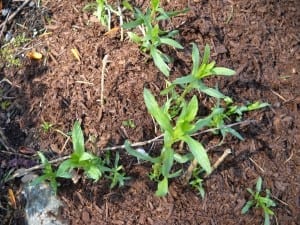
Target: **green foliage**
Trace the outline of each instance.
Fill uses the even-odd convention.
[[[58,192],[57,191],[57,188],[59,185],[57,181],[56,180],[58,176],[57,174],[58,173],[53,170],[51,165],[44,155],[40,152],[38,152],[41,162],[43,166],[43,175],[40,176],[33,180],[31,184],[33,185],[37,185],[38,184],[46,181],[50,183],[50,187],[51,187],[54,193]]]
[[[69,159],[63,161],[58,167],[56,171],[53,170],[51,165],[42,153],[38,153],[44,168],[42,175],[34,180],[32,184],[37,184],[45,181],[49,181],[52,188],[55,194],[57,190],[58,184],[56,180],[58,178],[65,178],[69,179],[73,177],[72,172],[76,169],[82,170],[87,177],[95,181],[97,181],[104,175],[111,180],[111,188],[115,187],[116,185],[123,186],[125,181],[130,178],[125,177],[125,173],[122,172],[123,168],[121,165],[118,165],[119,161],[119,154],[117,153],[114,164],[113,163],[113,168],[109,168],[110,164],[110,156],[108,155],[103,159],[86,151],[84,144],[84,137],[80,125],[78,121],[76,121],[72,131],[73,153],[71,154]]]
[[[31,39],[26,38],[25,35],[26,34],[20,34],[14,38],[9,42],[4,44],[0,49],[0,67],[2,67],[5,65],[8,67],[19,67],[21,66],[21,62],[17,55],[16,55],[19,48],[20,47],[24,44],[30,40]]]
[[[49,122],[44,121],[41,125],[42,130],[46,133],[47,132],[49,132],[52,128],[53,126],[54,125]]]
[[[117,185],[118,185],[118,187],[124,186],[125,181],[129,179],[129,177],[126,177],[124,172],[122,172],[123,168],[123,166],[121,165],[119,165],[119,161],[120,157],[119,158],[119,154],[117,151],[113,167],[110,169],[109,173],[110,174],[106,176],[111,182],[110,188],[112,189],[113,188]]]
[[[196,189],[201,197],[204,198],[205,196],[205,191],[203,185],[203,179],[201,178],[201,174],[204,172],[202,168],[201,167],[197,167],[193,170],[192,174],[192,178],[190,182],[188,183],[190,184],[192,188]]]
[[[192,131],[196,132],[198,128],[203,128],[200,126],[196,127],[196,125],[199,121],[194,122],[198,108],[198,102],[196,96],[193,97],[190,102],[183,104],[181,112],[178,118],[175,122],[175,126],[172,125],[173,123],[170,116],[167,111],[160,107],[151,92],[147,89],[144,90],[144,98],[147,109],[160,126],[164,134],[164,144],[159,157],[153,158],[149,156],[135,151],[128,145],[125,146],[128,153],[133,155],[140,159],[152,162],[153,164],[153,171],[150,176],[154,180],[158,182],[158,185],[156,195],[161,196],[166,195],[168,191],[168,179],[179,176],[181,172],[180,170],[172,174],[171,170],[175,160],[180,163],[187,162],[183,159],[191,156],[189,155],[181,155],[175,152],[172,146],[177,142],[182,141],[186,143],[189,147],[192,158],[195,158],[201,167],[209,174],[212,170],[208,156],[202,144],[191,137]]]
[[[265,192],[266,194],[266,196],[265,197],[261,196],[262,183],[262,179],[263,178],[259,177],[256,184],[255,191],[249,188],[247,188],[247,191],[251,194],[252,198],[252,199],[248,201],[242,209],[242,214],[244,214],[248,212],[250,208],[254,207],[253,206],[257,208],[258,207],[262,209],[264,213],[264,225],[270,225],[270,216],[274,215],[274,212],[269,208],[271,207],[275,207],[276,205],[274,201],[270,199],[270,192],[267,188]]]
[[[76,121],[73,128],[72,134],[73,148],[73,152],[70,156],[70,159],[65,160],[58,168],[57,173],[58,177],[68,178],[72,177],[71,171],[76,168],[77,169],[82,169],[87,177],[96,181],[100,179],[105,171],[109,171],[109,168],[105,167],[102,159],[96,156],[91,153],[85,151],[83,134],[78,121]]]
[[[134,20],[125,24],[123,24],[123,28],[127,29],[131,29],[139,27],[141,34],[134,32],[128,32],[128,35],[131,40],[139,45],[142,51],[150,54],[153,59],[156,66],[164,75],[169,76],[170,70],[168,64],[172,61],[171,57],[161,51],[159,48],[162,45],[166,45],[175,48],[179,49],[183,49],[183,46],[176,41],[174,39],[178,32],[177,30],[167,31],[161,29],[158,22],[161,20],[166,20],[173,16],[186,12],[186,10],[181,11],[169,12],[165,12],[159,5],[160,1],[156,0],[152,0],[150,9],[149,6],[144,14],[140,9],[136,8],[135,7]]]
[[[192,57],[193,65],[191,73],[185,76],[176,79],[173,83],[173,85],[181,85],[184,89],[184,90],[178,101],[182,101],[186,95],[186,94],[190,93],[191,90],[195,89],[208,95],[215,98],[222,99],[226,97],[225,95],[220,92],[215,88],[208,87],[204,84],[203,79],[212,76],[221,76],[219,75],[227,76],[231,76],[235,74],[235,71],[224,67],[215,67],[215,61],[209,62],[210,54],[210,48],[207,44],[205,47],[203,56],[200,62],[200,55],[197,47],[193,42],[192,47]]]
[[[123,126],[131,128],[135,128],[136,126],[133,120],[129,119],[130,120],[123,121],[122,124]]]

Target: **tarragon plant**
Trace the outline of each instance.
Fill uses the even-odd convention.
[[[269,208],[271,207],[275,207],[276,205],[274,201],[270,198],[270,192],[267,188],[266,191],[266,195],[265,197],[261,196],[262,184],[262,179],[260,176],[257,181],[255,191],[249,188],[247,188],[247,191],[251,194],[252,198],[252,199],[248,201],[242,209],[242,214],[244,214],[248,212],[250,208],[254,207],[258,207],[262,209],[264,213],[264,225],[270,225],[270,216],[274,215],[274,212]]]
[[[150,54],[156,66],[164,75],[169,76],[170,72],[170,67],[167,65],[172,61],[171,57],[161,51],[160,46],[165,45],[175,48],[179,49],[183,49],[183,46],[174,39],[178,32],[177,30],[166,31],[161,29],[159,25],[159,20],[166,20],[171,18],[169,17],[175,16],[185,11],[164,12],[164,9],[159,6],[160,0],[151,0],[150,7],[149,6],[144,14],[140,9],[136,8],[135,9],[134,17],[136,19],[122,25],[124,29],[132,29],[137,27],[141,30],[141,35],[136,32],[128,32],[128,35],[131,40],[139,45],[142,51]]]

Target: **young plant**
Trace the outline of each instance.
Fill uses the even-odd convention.
[[[119,158],[119,154],[117,151],[113,167],[110,170],[109,175],[108,175],[105,177],[112,181],[111,182],[110,188],[112,189],[113,188],[117,185],[120,187],[124,186],[125,181],[129,179],[129,177],[126,177],[124,172],[122,172],[123,168],[123,166],[118,164],[119,162],[120,156]]]
[[[177,33],[178,35],[178,30],[168,31],[161,30],[158,21],[163,20],[170,19],[170,17],[175,16],[186,11],[165,12],[159,5],[160,1],[156,0],[151,0],[151,7],[147,9],[145,13],[144,13],[137,8],[135,8],[135,12],[134,14],[135,20],[122,25],[124,29],[130,29],[138,27],[141,31],[141,35],[134,32],[128,32],[128,35],[131,40],[139,45],[142,51],[150,54],[156,66],[164,75],[169,76],[170,73],[170,69],[168,65],[172,60],[171,57],[161,51],[159,47],[163,45],[167,45],[171,47],[179,49],[183,49],[183,46],[173,39]]]
[[[65,178],[72,178],[72,173],[71,173],[73,169],[82,169],[87,177],[97,181],[102,177],[103,173],[111,170],[104,166],[102,159],[90,153],[85,151],[83,134],[78,121],[76,121],[73,128],[72,133],[73,150],[74,152],[70,155],[70,159],[65,160],[58,168],[57,172],[57,176]]]
[[[190,182],[188,183],[190,184],[192,188],[196,189],[202,198],[204,199],[205,195],[205,190],[203,186],[203,179],[201,177],[201,173],[202,175],[204,171],[203,170],[201,167],[197,167],[193,170],[192,174],[192,178]]]
[[[49,122],[44,121],[41,125],[42,130],[46,133],[47,132],[49,132],[52,128],[53,126],[54,125]]]
[[[128,153],[136,157],[153,163],[153,169],[152,178],[158,182],[158,185],[156,195],[163,196],[167,194],[168,190],[168,179],[181,175],[181,170],[172,173],[171,171],[174,161],[181,163],[185,163],[195,158],[197,162],[208,175],[212,170],[209,158],[202,144],[191,137],[191,135],[208,124],[208,120],[207,118],[194,121],[196,117],[198,109],[198,102],[195,95],[188,103],[184,102],[182,105],[182,110],[176,121],[174,126],[172,126],[173,122],[170,115],[168,114],[168,110],[161,108],[156,101],[154,97],[148,89],[144,89],[144,98],[146,106],[149,112],[159,124],[164,135],[164,142],[160,156],[153,158],[146,154],[141,153],[134,150],[127,144],[126,149]],[[173,147],[174,143],[184,141],[189,146],[190,153],[183,155],[176,153]]]
[[[235,71],[224,67],[219,67],[215,66],[215,61],[209,62],[210,54],[210,49],[209,45],[205,45],[204,53],[200,64],[200,58],[199,51],[196,44],[192,43],[192,57],[193,65],[191,73],[185,76],[175,79],[172,85],[180,85],[184,90],[177,101],[180,103],[191,90],[195,89],[208,95],[209,96],[219,99],[224,99],[226,96],[220,92],[216,88],[212,88],[208,87],[204,84],[203,79],[212,76],[221,76],[219,75],[227,76],[231,76],[235,75]],[[173,87],[171,86],[169,89]]]
[[[58,176],[56,171],[53,170],[51,165],[44,155],[40,152],[38,152],[41,162],[43,166],[43,174],[32,181],[31,185],[36,185],[38,184],[46,181],[50,183],[50,187],[51,187],[53,192],[55,193],[57,192],[57,188],[59,185],[57,181],[56,180]]]
[[[260,176],[257,181],[255,191],[249,188],[247,188],[247,191],[251,194],[252,198],[252,199],[248,201],[242,209],[242,214],[244,214],[248,212],[250,208],[254,207],[253,206],[257,208],[258,207],[262,209],[264,213],[264,225],[270,225],[270,216],[274,215],[274,212],[269,208],[271,207],[275,207],[276,205],[274,201],[270,199],[270,192],[267,188],[265,192],[266,194],[266,196],[265,197],[261,196],[262,183],[262,179]]]

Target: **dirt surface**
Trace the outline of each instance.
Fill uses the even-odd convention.
[[[206,197],[202,200],[194,190],[181,185],[177,180],[172,181],[168,197],[160,198],[154,196],[156,185],[147,178],[152,165],[146,164],[137,165],[136,160],[122,152],[126,174],[131,177],[123,188],[110,190],[107,181],[93,183],[82,178],[76,185],[69,181],[62,181],[58,193],[65,206],[61,218],[72,224],[212,224],[237,224],[258,225],[263,223],[263,217],[260,210],[253,210],[245,215],[241,215],[241,209],[249,197],[246,188],[253,187],[258,176],[263,176],[264,187],[269,188],[277,205],[271,224],[296,225],[300,220],[300,120],[299,116],[300,104],[300,2],[296,0],[284,1],[267,0],[199,1],[190,1],[190,9],[188,13],[175,18],[167,26],[173,26],[181,32],[178,39],[186,49],[182,51],[167,50],[175,57],[171,73],[171,79],[189,73],[191,66],[191,42],[195,42],[202,51],[206,43],[212,46],[212,58],[221,66],[232,68],[237,71],[237,75],[229,78],[213,78],[208,81],[211,86],[218,84],[219,89],[239,103],[258,100],[270,103],[271,107],[249,113],[242,119],[256,121],[237,129],[246,139],[242,142],[228,136],[223,145],[210,150],[209,155],[214,162],[229,147],[233,152],[212,175],[205,180]],[[5,177],[10,170],[23,167],[28,168],[39,162],[35,152],[42,149],[51,160],[71,152],[71,143],[57,130],[68,133],[77,119],[81,121],[89,149],[97,154],[102,154],[101,149],[108,146],[122,145],[126,139],[135,142],[148,140],[158,135],[144,104],[142,92],[145,86],[157,94],[165,87],[165,78],[156,68],[151,60],[139,51],[138,46],[126,40],[121,43],[119,33],[105,33],[105,29],[88,13],[81,11],[88,1],[77,0],[73,1],[44,1],[41,9],[25,7],[12,24],[19,22],[39,31],[44,27],[47,31],[37,35],[26,48],[35,49],[45,56],[43,60],[35,62],[24,58],[22,68],[0,67],[1,79],[6,78],[12,83],[1,82],[2,95],[9,97],[10,107],[0,109],[1,140],[0,163],[0,220],[5,224],[23,224],[23,203],[20,199],[20,187],[18,179],[4,183]],[[103,108],[100,103],[101,93],[101,74],[105,54],[108,58],[106,70]],[[186,1],[177,0],[163,3],[165,9],[181,9],[187,7]],[[208,147],[216,144],[219,139],[208,134],[198,138]],[[52,123],[55,129],[48,133],[43,132],[40,125],[45,121]],[[7,195],[9,189],[13,190],[17,198],[15,207]],[[76,60],[70,51],[75,48],[80,52],[80,61]],[[134,120],[135,128],[125,127],[123,121]],[[14,34],[23,31],[15,26],[8,25]],[[159,148],[159,144],[145,146],[146,150]],[[33,13],[37,16],[35,20],[28,19]],[[32,37],[32,29],[28,29],[27,35]],[[4,5],[17,4],[3,1]],[[135,3],[143,6],[143,1]]]

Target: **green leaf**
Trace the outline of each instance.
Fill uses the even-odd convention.
[[[81,155],[84,151],[85,150],[84,145],[84,140],[83,133],[81,129],[80,125],[78,121],[76,121],[73,128],[72,133],[72,135],[73,149],[76,154]]]
[[[209,174],[213,171],[212,170],[208,156],[206,151],[202,145],[202,144],[198,142],[189,136],[188,136],[181,137],[181,141],[182,140],[188,144],[190,150],[201,167],[205,170],[207,174]]]
[[[203,84],[205,83],[200,82],[198,84],[198,90],[212,97],[214,97],[220,99],[227,97],[216,89],[207,87],[207,86]]]
[[[244,207],[242,209],[241,213],[244,214],[248,212],[250,208],[254,205],[254,201],[250,200],[252,201],[248,201]]]
[[[211,70],[212,74],[217,75],[232,76],[236,74],[237,73],[233,70],[223,67],[216,67]]]
[[[45,166],[46,164],[50,164],[49,163],[47,159],[42,152],[39,151],[37,152],[42,164]]]
[[[250,111],[259,109],[265,107],[266,107],[271,105],[267,103],[261,103],[258,101],[256,102],[255,102],[247,106],[247,110]]]
[[[228,127],[224,128],[225,130],[225,131],[238,138],[239,140],[244,141],[244,139],[235,129]]]
[[[183,164],[187,162],[192,160],[193,159],[193,155],[190,153],[183,155],[183,156],[177,153],[175,153],[174,156],[174,160],[179,163]]]
[[[155,119],[161,127],[162,129],[167,131],[170,133],[172,133],[172,127],[170,123],[168,115],[160,108],[154,97],[148,89],[144,89],[144,100],[147,108],[150,113]]]
[[[199,68],[199,64],[200,60],[199,51],[195,43],[192,43],[192,58],[193,64],[192,73],[191,73],[193,77],[196,77],[197,72]]]
[[[269,214],[268,213],[264,213],[264,219],[265,217],[264,224],[265,225],[270,225],[270,221]]]
[[[142,38],[136,34],[132,32],[127,32],[128,35],[130,40],[137,44],[140,44],[142,42]]]
[[[79,162],[89,160],[91,160],[95,158],[95,156],[90,153],[86,152],[84,152],[80,155]]]
[[[195,81],[196,81],[195,77],[191,76],[193,75],[189,75],[187,76],[176,78],[173,82],[173,84],[182,84],[191,83]]]
[[[155,10],[156,12],[159,6],[160,0],[151,0],[151,10],[154,11],[155,14]]]
[[[99,169],[98,167],[94,166],[90,166],[85,172],[88,177],[96,181],[98,181],[102,175],[102,173]]]
[[[69,159],[70,160],[67,160],[60,164],[57,171],[56,170],[56,175],[57,177],[66,178],[70,178],[73,176],[70,173],[70,172],[74,167],[74,166],[73,162]]]
[[[202,60],[202,64],[200,65],[204,65],[208,64],[210,56],[210,48],[208,44],[207,43],[204,50],[204,54]]]
[[[152,163],[157,163],[159,161],[158,158],[153,158],[147,154],[142,153],[137,151],[132,148],[131,148],[130,144],[126,139],[125,144],[125,148],[128,153],[129,154],[135,157],[140,160],[143,160],[148,161]]]
[[[188,104],[186,110],[185,117],[184,115],[184,120],[190,122],[194,120],[197,114],[198,108],[198,101],[196,96],[194,95],[191,100]]]
[[[164,44],[171,46],[178,49],[184,49],[184,47],[176,41],[170,38],[160,38],[161,43]]]
[[[166,76],[168,77],[170,72],[170,70],[169,66],[165,63],[161,54],[159,50],[158,50],[154,47],[152,46],[150,49],[150,53],[154,61],[154,63],[159,70]]]
[[[259,192],[261,191],[262,185],[262,178],[259,176],[256,183],[256,192],[260,193]]]
[[[168,177],[174,161],[174,152],[172,148],[168,147],[164,147],[162,151],[162,174],[164,177]]]
[[[157,196],[161,197],[166,195],[168,192],[168,179],[166,176],[163,180],[158,183],[158,187],[156,193],[155,192],[156,196]]]

